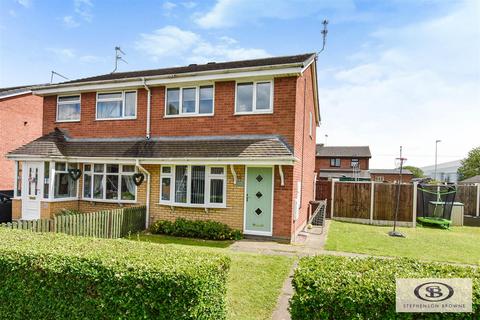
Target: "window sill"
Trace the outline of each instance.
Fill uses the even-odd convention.
[[[212,117],[214,116],[213,112],[212,114],[190,114],[172,115],[164,115],[163,119],[164,118],[181,118],[198,117]]]
[[[136,117],[125,117],[121,118],[96,118],[95,121],[118,121],[131,120],[135,120],[138,118]]]
[[[135,204],[138,202],[135,200],[116,200],[100,199],[82,198],[78,200],[80,200],[90,202],[108,203],[119,204]]]
[[[225,209],[228,207],[227,206],[223,204],[217,205],[207,205],[187,204],[171,203],[165,202],[160,202],[156,204],[172,207],[182,207],[189,208],[208,209]]]
[[[235,112],[234,115],[241,115],[239,116],[246,115],[260,115],[269,114],[273,114],[273,110],[268,110],[264,111],[260,111],[246,112]]]
[[[59,202],[76,201],[80,199],[76,197],[71,197],[69,198],[62,198],[46,199],[41,199],[42,202]]]
[[[77,119],[79,120],[56,120],[55,123],[70,123],[81,122],[81,119]]]

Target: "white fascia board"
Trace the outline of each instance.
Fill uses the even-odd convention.
[[[135,164],[137,160],[142,164],[197,164],[240,165],[292,165],[299,159],[292,157],[282,157],[258,159],[259,158],[179,158],[126,158],[104,157],[90,157],[86,158],[82,157],[42,157],[27,155],[11,155],[7,157],[12,160],[23,161],[59,161],[72,162],[93,163],[97,162],[112,163],[120,163],[124,164],[129,163]]]
[[[31,90],[27,90],[27,91],[18,92],[14,93],[1,96],[0,95],[0,100],[3,99],[12,97],[17,96],[33,93],[32,92]]]
[[[181,74],[175,75],[176,74],[153,77],[145,77],[146,85],[150,86],[192,82],[207,81],[213,81],[217,80],[222,81],[244,78],[276,76],[284,76],[299,75],[302,71],[302,66],[292,66],[294,67],[275,68],[247,71],[229,70],[225,70],[221,72],[211,73]],[[114,89],[125,89],[130,88],[143,87],[145,82],[140,78],[131,78],[127,79],[120,79],[114,80],[98,81],[87,83],[76,83],[61,85],[49,88],[43,88],[33,89],[33,93],[40,96],[64,93],[71,93],[85,91],[92,91]]]

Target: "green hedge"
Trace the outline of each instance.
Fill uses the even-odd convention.
[[[226,281],[231,260],[224,255],[174,247],[169,245],[163,245],[124,240],[112,240],[76,237],[59,234],[40,234],[27,231],[0,229],[0,319],[226,319]]]
[[[294,274],[293,283],[295,292],[290,302],[290,310],[293,320],[326,319],[480,319],[480,270],[472,267],[466,267],[436,263],[423,263],[409,259],[350,258],[334,256],[317,256],[302,258]],[[473,313],[427,314],[395,313],[395,277],[402,278],[454,277],[461,278],[473,278]]]
[[[215,240],[238,240],[242,238],[242,232],[231,228],[227,225],[216,221],[206,220],[207,221],[197,220],[189,220],[182,218],[177,218],[174,222],[163,220],[156,221],[150,228],[150,232],[154,234],[163,234],[181,237],[185,237]]]

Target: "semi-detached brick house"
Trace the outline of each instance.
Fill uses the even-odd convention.
[[[369,171],[369,162],[371,158],[371,154],[369,146],[326,146],[322,144],[318,144],[316,147],[316,170],[319,180],[329,180],[333,178],[359,178],[366,179],[370,178]]]
[[[19,87],[0,88],[0,191],[9,191],[14,189],[14,162],[6,158],[7,153],[42,135],[42,121],[43,97],[33,96],[30,86],[17,86]]]
[[[316,54],[300,55],[131,72],[108,74],[35,88],[35,94],[44,97],[43,116],[43,136],[10,153],[9,157],[15,161],[18,174],[13,214],[15,218],[30,219],[50,217],[63,207],[88,211],[147,203],[148,224],[160,219],[188,218],[218,220],[248,234],[273,237],[288,240],[305,225],[310,210],[309,201],[313,199],[315,175],[315,132],[320,119],[317,93]],[[140,172],[146,179],[137,187],[134,182],[140,182]]]

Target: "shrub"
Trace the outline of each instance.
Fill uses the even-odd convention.
[[[175,236],[205,239],[216,240],[238,240],[242,238],[242,232],[231,228],[227,225],[219,222],[208,220],[204,221],[200,220],[189,220],[182,218],[178,218],[173,222],[165,220],[160,220],[154,223],[150,228],[150,232],[154,234],[163,234]]]
[[[294,274],[293,283],[295,292],[290,302],[290,310],[293,320],[326,319],[480,319],[480,271],[476,268],[434,263],[423,263],[409,259],[350,258],[334,256],[316,256],[301,259],[299,265]],[[473,313],[427,314],[395,313],[396,299],[395,277],[402,278],[442,278],[473,278]]]
[[[85,212],[79,210],[73,209],[66,209],[64,208],[60,210],[54,215],[58,216],[63,215],[71,215],[84,214]]]
[[[38,234],[28,231],[0,229],[0,319],[226,319],[226,283],[230,260],[224,255],[163,245],[124,240],[112,240],[76,237],[59,234]]]

